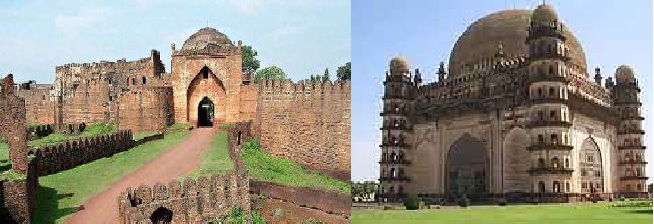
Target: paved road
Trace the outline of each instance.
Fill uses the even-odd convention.
[[[201,153],[209,147],[214,131],[209,128],[195,129],[181,142],[160,156],[150,161],[134,172],[111,184],[107,190],[98,194],[87,200],[84,204],[84,209],[75,213],[68,217],[65,223],[71,224],[84,223],[118,223],[117,217],[118,207],[117,199],[121,192],[131,186],[136,187],[142,184],[150,186],[160,182],[165,184],[182,176],[186,175],[192,171],[201,163]]]

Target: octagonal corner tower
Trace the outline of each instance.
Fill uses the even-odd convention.
[[[180,50],[175,49],[175,44],[172,45],[172,66],[171,83],[174,94],[174,106],[175,122],[187,122],[196,126],[212,126],[216,123],[223,122],[233,122],[239,120],[239,93],[242,82],[242,76],[241,41],[236,45],[224,34],[213,28],[206,27],[199,30],[187,39]]]

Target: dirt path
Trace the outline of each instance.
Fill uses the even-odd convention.
[[[109,185],[107,190],[98,194],[87,200],[84,204],[84,209],[75,213],[68,217],[65,223],[71,224],[80,223],[118,223],[117,216],[118,209],[117,202],[117,198],[122,191],[131,186],[136,187],[142,184],[150,186],[158,182],[167,183],[191,172],[200,164],[202,151],[206,150],[209,146],[213,135],[213,130],[208,128],[194,129],[184,140],[163,154],[145,164],[138,170]]]

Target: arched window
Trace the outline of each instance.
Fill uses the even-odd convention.
[[[553,183],[552,188],[553,192],[558,193],[560,192],[560,182],[558,181],[553,181]]]
[[[539,181],[538,184],[539,188],[539,192],[541,193],[545,193],[546,192],[545,187],[545,183],[543,181]]]
[[[566,187],[565,190],[566,192],[570,192],[570,183],[568,182],[565,183]]]
[[[554,168],[559,168],[559,159],[555,157],[551,159],[551,166]]]
[[[544,142],[544,138],[543,135],[539,134],[538,137],[538,143],[543,143]]]
[[[391,162],[396,162],[396,154],[397,153],[393,152],[391,154]]]
[[[641,184],[637,184],[637,191],[642,191],[642,185]]]
[[[570,166],[569,158],[565,158],[564,162],[565,160],[564,164],[565,162],[565,167],[567,168],[571,167]]]
[[[549,87],[549,97],[553,98],[555,93],[554,88],[555,87]]]
[[[146,77],[142,77],[142,85],[146,85]]]
[[[554,145],[558,145],[558,138],[557,134],[551,134],[551,144]]]
[[[390,173],[391,177],[396,177],[396,175],[395,168],[391,168]]]
[[[545,160],[543,158],[539,158],[538,161],[538,167],[541,168],[545,167]]]
[[[382,159],[381,157],[382,162],[386,162],[387,160],[387,153],[382,153]]]

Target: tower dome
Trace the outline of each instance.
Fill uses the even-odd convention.
[[[190,36],[183,44],[182,50],[200,50],[210,48],[219,48],[232,47],[234,46],[231,40],[224,34],[220,32],[213,28],[207,27],[201,29],[195,33]]]
[[[556,15],[550,7],[541,5],[540,8],[533,11],[529,10],[504,10],[489,14],[471,24],[457,40],[450,55],[449,68],[451,77],[461,76],[466,67],[481,63],[490,58],[494,58],[498,51],[498,44],[501,43],[503,55],[506,60],[515,60],[528,55],[528,46],[525,42],[528,35],[528,29],[533,13],[535,17],[552,18]],[[570,61],[573,65],[585,70],[587,68],[585,54],[581,45],[570,30],[564,26],[563,33],[566,38],[566,45],[569,50]]]
[[[620,65],[616,70],[615,75],[616,73],[616,77],[617,83],[629,83],[634,81],[635,80],[635,76],[633,70],[630,66],[626,65]]]
[[[532,21],[545,22],[551,22],[558,21],[558,16],[554,9],[549,5],[545,4],[540,4],[534,11],[531,17]]]
[[[404,74],[408,72],[409,72],[409,67],[410,67],[408,62],[405,57],[397,56],[399,57],[394,57],[391,61],[389,67],[390,65],[391,72],[394,73]]]

